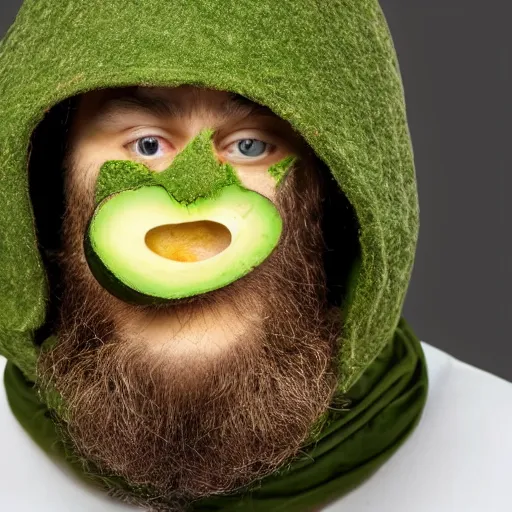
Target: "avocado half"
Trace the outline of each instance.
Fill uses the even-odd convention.
[[[88,225],[84,239],[85,256],[92,273],[103,287],[122,300],[139,304],[159,303],[171,299],[190,297],[226,286],[250,272],[270,255],[278,243],[282,229],[282,219],[271,201],[258,193],[233,184],[220,189],[215,196],[198,198],[192,203],[185,204],[177,201],[161,186],[147,186],[122,191],[108,196],[99,203]]]

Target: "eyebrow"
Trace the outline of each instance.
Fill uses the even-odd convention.
[[[191,107],[187,107],[179,103],[157,95],[147,96],[139,90],[135,90],[106,100],[100,106],[95,116],[94,116],[98,122],[106,122],[122,113],[123,110],[138,111],[151,114],[162,119],[184,117],[199,108],[197,103]],[[230,117],[243,118],[256,115],[271,117],[277,117],[268,107],[258,104],[239,94],[231,92],[229,98],[221,104],[217,104],[214,108],[216,112],[226,118]]]

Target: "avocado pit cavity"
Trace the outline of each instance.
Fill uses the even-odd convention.
[[[146,233],[145,240],[146,245],[155,253],[170,260],[182,262],[196,262],[211,258],[224,251],[231,244],[231,234],[228,228],[221,223],[205,220],[200,221],[161,225],[150,230]]]

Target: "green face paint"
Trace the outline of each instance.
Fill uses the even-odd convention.
[[[212,197],[222,188],[234,184],[241,185],[234,169],[228,164],[219,163],[213,150],[212,140],[213,130],[205,129],[196,136],[174,159],[171,165],[165,170],[161,172],[152,171],[142,164],[131,161],[115,160],[105,162],[101,168],[97,181],[95,198],[97,202],[114,193],[129,189],[133,189],[145,186],[162,186],[176,201],[186,204],[190,203],[201,197]]]
[[[102,286],[124,301],[139,304],[161,303],[172,299],[193,296],[226,286],[250,272],[270,255],[278,243],[282,229],[282,220],[273,203],[265,197],[242,186],[232,166],[217,162],[211,140],[213,130],[204,130],[177,155],[170,166],[162,172],[153,172],[144,165],[130,161],[107,161],[100,169],[95,191],[96,209],[88,225],[84,239],[85,254],[91,271]],[[294,161],[289,158],[274,166],[273,175],[279,184]]]
[[[277,188],[280,185],[286,177],[290,171],[293,165],[298,161],[298,157],[293,156],[289,156],[277,163],[272,166],[268,169],[269,174],[275,179]]]

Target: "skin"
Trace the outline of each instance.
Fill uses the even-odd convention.
[[[136,498],[131,492],[111,488],[111,494],[151,510],[184,510],[194,500],[239,489],[276,470],[299,453],[315,422],[329,405],[336,388],[335,358],[341,325],[338,308],[331,307],[326,300],[326,278],[322,263],[323,240],[320,222],[323,186],[312,151],[291,126],[267,109],[247,101],[243,106],[235,105],[229,92],[183,86],[176,88],[139,88],[93,91],[82,95],[72,122],[65,165],[66,210],[62,226],[62,245],[58,258],[62,272],[60,313],[56,328],[58,344],[43,353],[37,365],[41,383],[57,388],[70,412],[67,421],[53,417],[64,439],[91,472],[120,476],[131,485],[145,485],[151,498]],[[133,159],[158,172],[166,169],[179,151],[205,127],[213,128],[216,155],[220,161],[228,161],[235,169],[243,185],[270,198],[283,218],[283,233],[277,248],[259,267],[227,287],[185,300],[172,301],[163,307],[129,305],[111,295],[94,280],[83,255],[83,235],[94,208],[94,184],[101,165],[108,159]],[[107,104],[125,93],[161,100],[160,115],[134,109],[133,104]],[[267,168],[292,154],[300,160],[278,188]],[[157,156],[140,155],[137,140],[151,135],[162,142]],[[250,138],[269,144],[258,156],[245,156],[237,143]],[[162,107],[172,103],[182,107],[178,117]]]

